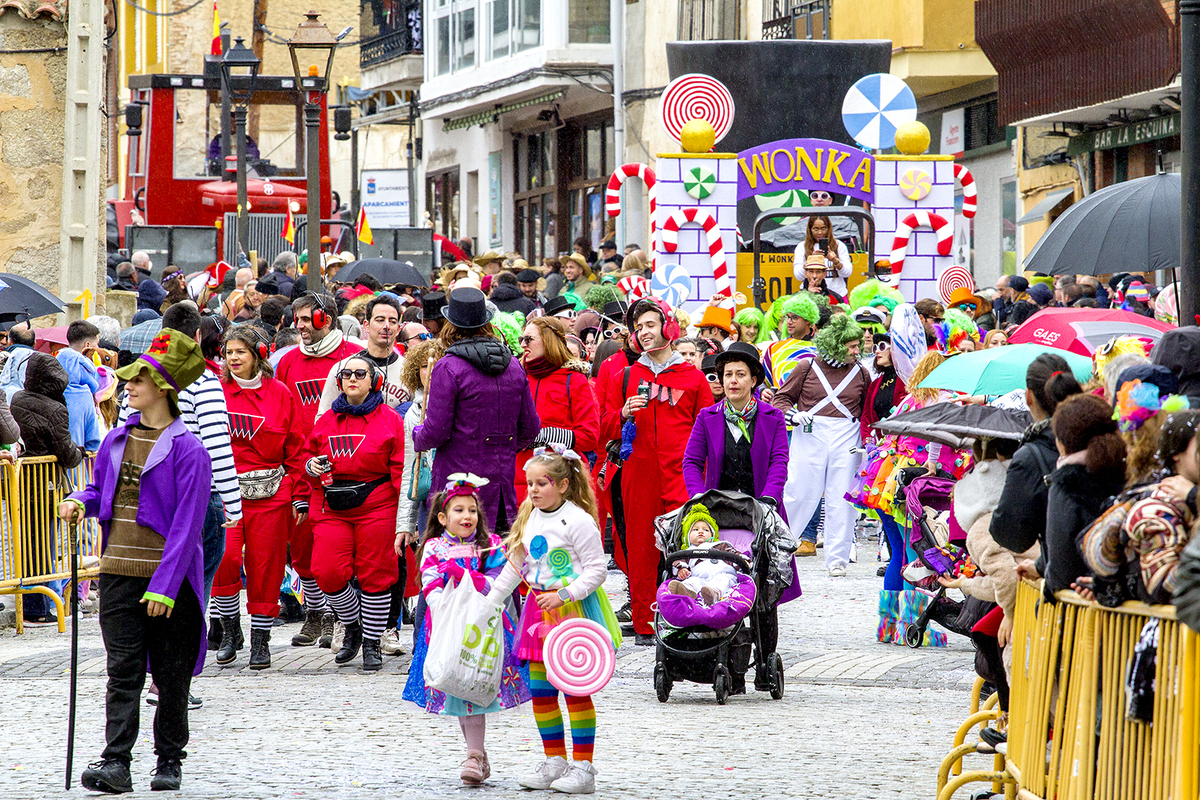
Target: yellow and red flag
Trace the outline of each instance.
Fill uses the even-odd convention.
[[[356,232],[358,240],[369,245],[373,245],[373,235],[366,214],[365,207],[361,207],[356,226]]]
[[[281,235],[289,243],[294,244],[295,238],[295,228],[291,205],[289,202],[286,212],[285,225]]]
[[[211,55],[222,55],[220,27],[220,22],[216,0],[213,0],[213,27],[211,47]]]

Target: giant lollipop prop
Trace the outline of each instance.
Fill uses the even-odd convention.
[[[548,681],[557,689],[565,694],[578,697],[590,696],[606,686],[615,672],[615,652],[612,640],[607,630],[599,624],[587,618],[573,618],[558,623],[544,640],[543,649]]]

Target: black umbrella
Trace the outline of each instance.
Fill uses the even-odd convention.
[[[974,440],[985,438],[1019,440],[1033,420],[1029,413],[1024,411],[1017,412],[995,406],[943,402],[883,419],[872,426],[884,434],[910,436],[959,449],[969,446]]]
[[[369,258],[351,263],[338,272],[336,278],[338,282],[351,282],[365,274],[370,274],[385,285],[399,285],[419,287],[428,287],[428,282],[415,267],[412,263],[383,258]]]
[[[64,307],[60,299],[43,287],[27,279],[11,273],[2,273],[0,277],[0,314],[25,314],[34,317],[62,312]]]
[[[1065,274],[1103,275],[1121,271],[1147,271],[1178,268],[1180,263],[1181,211],[1181,176],[1177,174],[1160,174],[1112,185],[1089,195],[1070,207],[1055,221],[1026,258],[1026,270],[1054,275]]]

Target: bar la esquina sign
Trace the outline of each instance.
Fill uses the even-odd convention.
[[[851,146],[825,139],[790,139],[777,141],[753,147],[738,153],[738,199],[788,190],[823,190],[852,197],[869,203],[873,202],[874,160],[871,155]]]

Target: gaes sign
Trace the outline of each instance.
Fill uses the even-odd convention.
[[[867,153],[831,140],[817,139],[792,139],[776,141],[750,148],[738,154],[738,200],[763,193],[790,190],[823,190],[856,198],[865,202],[873,202],[873,158]]]

